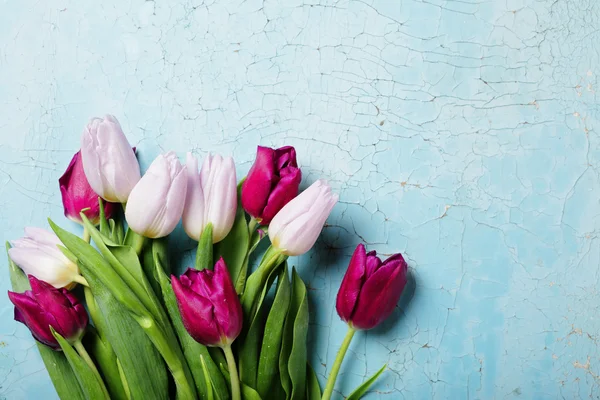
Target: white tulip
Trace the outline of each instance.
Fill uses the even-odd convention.
[[[127,140],[117,119],[113,116],[107,115],[104,119],[93,118],[84,130],[81,141],[81,154],[85,175],[92,189],[101,197],[110,202],[126,203],[133,188],[140,179],[140,168],[132,148]]]
[[[198,241],[207,224],[212,222],[213,234],[213,243],[217,243],[226,237],[233,225],[237,208],[237,187],[235,167],[232,157],[223,158],[219,155],[212,156],[208,155],[203,162],[202,169],[198,172],[198,160],[188,152],[187,159],[188,182],[186,204],[183,215],[183,227],[190,238]]]
[[[268,232],[273,246],[281,250],[283,254],[294,256],[306,253],[315,243],[331,210],[338,200],[338,195],[331,192],[331,187],[323,180],[318,180],[288,203],[278,212],[269,225]]]
[[[62,244],[58,237],[53,233],[40,228],[28,227],[24,229],[27,236],[10,242],[12,246],[8,251],[9,256],[13,262],[19,266],[27,275],[32,275],[41,280],[57,288],[67,287],[72,288],[76,282],[85,281],[79,273],[77,265],[67,258],[57,246]]]
[[[186,167],[182,166],[174,152],[168,152],[160,155],[154,160],[147,171],[131,192],[126,208],[125,216],[130,228],[136,233],[149,238],[158,238],[166,236],[173,231],[181,218],[185,202],[187,183]]]

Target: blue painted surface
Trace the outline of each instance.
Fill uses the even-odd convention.
[[[46,226],[47,215],[60,221],[62,212],[57,181],[78,145],[79,135],[89,116],[114,113],[139,151],[144,168],[159,151],[173,149],[181,155],[190,149],[202,157],[209,151],[233,155],[243,176],[254,157],[255,145],[296,145],[304,173],[304,186],[320,177],[328,178],[341,197],[315,250],[293,261],[310,286],[312,321],[310,342],[313,364],[323,383],[346,329],[333,310],[336,292],[353,247],[361,240],[382,254],[403,251],[411,265],[412,288],[393,317],[379,329],[356,336],[336,388],[346,396],[358,382],[387,362],[390,367],[368,399],[598,398],[600,361],[597,345],[598,321],[600,156],[598,131],[599,2],[592,0],[457,0],[275,1],[271,0],[155,2],[151,1],[43,2],[4,0],[0,11],[0,221],[4,240],[18,238],[26,225]],[[0,399],[33,399],[54,397],[52,386],[27,329],[12,321],[12,309],[5,295],[0,296]],[[172,244],[183,250],[193,247],[180,231]],[[5,267],[0,269],[0,294],[10,288]]]

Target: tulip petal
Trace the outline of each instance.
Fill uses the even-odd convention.
[[[381,267],[382,263],[378,256],[376,255],[376,251],[370,251],[366,256],[366,275],[367,279],[371,276]]]
[[[244,209],[251,215],[255,217],[260,217],[267,203],[272,187],[275,178],[276,178],[274,166],[275,158],[275,151],[269,147],[258,146],[255,161],[248,173],[242,188],[242,200]]]
[[[187,186],[187,191],[185,205],[183,213],[183,227],[189,237],[195,240],[199,240],[200,236],[205,225],[204,218],[204,195],[198,170],[198,160],[188,152],[186,164],[188,181]]]
[[[243,317],[241,304],[230,277],[229,272],[222,256],[215,265],[214,269],[213,284],[213,288],[217,294],[216,298],[212,298],[215,309],[215,317],[222,333],[230,341],[235,340],[241,331],[243,322]]]
[[[367,259],[365,248],[361,242],[356,248],[353,254],[348,267],[341,284],[336,300],[336,310],[343,321],[350,321],[352,317],[362,287],[366,278],[366,272],[365,267]]]
[[[282,176],[270,193],[267,203],[263,210],[261,224],[265,225],[269,224],[275,215],[287,204],[298,195],[298,190],[301,179],[301,169],[288,167],[288,169],[280,172]]]

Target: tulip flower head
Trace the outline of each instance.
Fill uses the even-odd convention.
[[[363,244],[359,244],[354,252],[338,293],[336,303],[337,312],[343,321],[347,322],[354,328],[364,330],[370,329],[378,325],[392,313],[407,283],[407,264],[401,254],[394,254],[383,262],[377,257],[375,250],[367,253]]]
[[[117,119],[113,116],[107,115],[104,119],[93,118],[84,130],[81,141],[81,155],[85,174],[90,185],[97,194],[107,201],[112,202],[126,203],[133,188],[140,179],[140,169],[135,154],[127,140]]]
[[[171,276],[171,282],[177,301],[183,323],[188,332],[196,341],[207,346],[213,346],[224,347],[229,345],[237,338],[242,328],[243,318],[241,305],[224,261],[221,257],[212,270],[206,269],[200,271],[190,268],[179,278]]]
[[[65,216],[75,222],[82,223],[80,214],[82,210],[90,221],[97,226],[100,214],[99,209],[98,195],[91,187],[86,177],[84,170],[80,150],[73,157],[64,174],[59,178],[59,182]],[[111,218],[115,208],[115,203],[105,202],[104,207],[105,215],[107,219]]]
[[[187,159],[187,167],[188,181],[186,203],[183,214],[183,227],[189,237],[195,240],[199,240],[200,236],[208,224],[212,222],[213,230],[213,243],[217,243],[226,237],[234,223],[237,206],[237,185],[235,167],[232,157],[224,158],[218,155],[213,156],[209,155],[205,158],[200,172],[198,172],[198,160],[188,152]]]
[[[8,251],[9,256],[13,262],[19,266],[27,275],[32,275],[41,280],[50,284],[56,288],[72,288],[76,282],[81,280],[78,267],[62,253],[58,246],[62,244],[58,237],[53,233],[40,228],[29,227],[25,229],[26,236],[10,242],[12,246]]]
[[[242,188],[241,199],[243,208],[262,225],[268,225],[275,215],[291,200],[296,197],[301,179],[301,171],[297,166],[295,147],[288,146],[276,149],[258,146],[256,159],[247,176]]]
[[[83,334],[88,324],[88,315],[84,307],[74,295],[64,288],[57,289],[31,275],[29,279],[32,290],[22,293],[8,292],[9,298],[15,307],[14,319],[26,325],[30,330],[35,339],[55,350],[59,350],[60,346],[52,334],[50,326],[71,344],[79,340]]]
[[[318,180],[291,201],[280,210],[270,223],[268,233],[274,247],[278,248],[285,255],[294,256],[306,253],[315,243],[329,214],[338,200],[338,195],[331,192],[331,187],[323,180]]]
[[[170,152],[160,155],[154,160],[147,171],[131,192],[126,208],[125,216],[130,228],[136,233],[149,238],[158,238],[166,236],[173,231],[181,218],[185,202],[187,183],[186,167],[182,166],[174,152]]]

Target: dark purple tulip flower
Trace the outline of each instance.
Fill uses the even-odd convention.
[[[337,295],[336,308],[341,319],[348,323],[355,329],[368,330],[378,325],[392,313],[407,283],[407,264],[401,254],[394,254],[383,262],[377,257],[375,250],[367,253],[363,244],[359,244],[355,250]]]
[[[273,218],[279,211],[284,206],[298,194],[298,190],[301,179],[301,171],[297,166],[295,147],[288,146],[276,149],[258,146],[256,159],[249,172],[242,188],[241,198],[243,208],[262,225],[268,225]]]
[[[200,271],[190,268],[178,278],[171,276],[171,282],[177,301],[183,323],[189,334],[198,342],[207,346],[227,347],[237,338],[242,329],[243,317],[241,305],[224,260],[220,258],[213,270],[205,269]]]
[[[76,296],[64,288],[57,289],[47,283],[29,275],[29,279],[32,289],[23,293],[8,292],[9,298],[15,307],[14,317],[16,321],[23,323],[29,328],[34,338],[40,342],[56,350],[60,350],[60,346],[52,334],[50,326],[70,343],[80,340],[88,324],[88,315],[84,307],[79,301]]]

